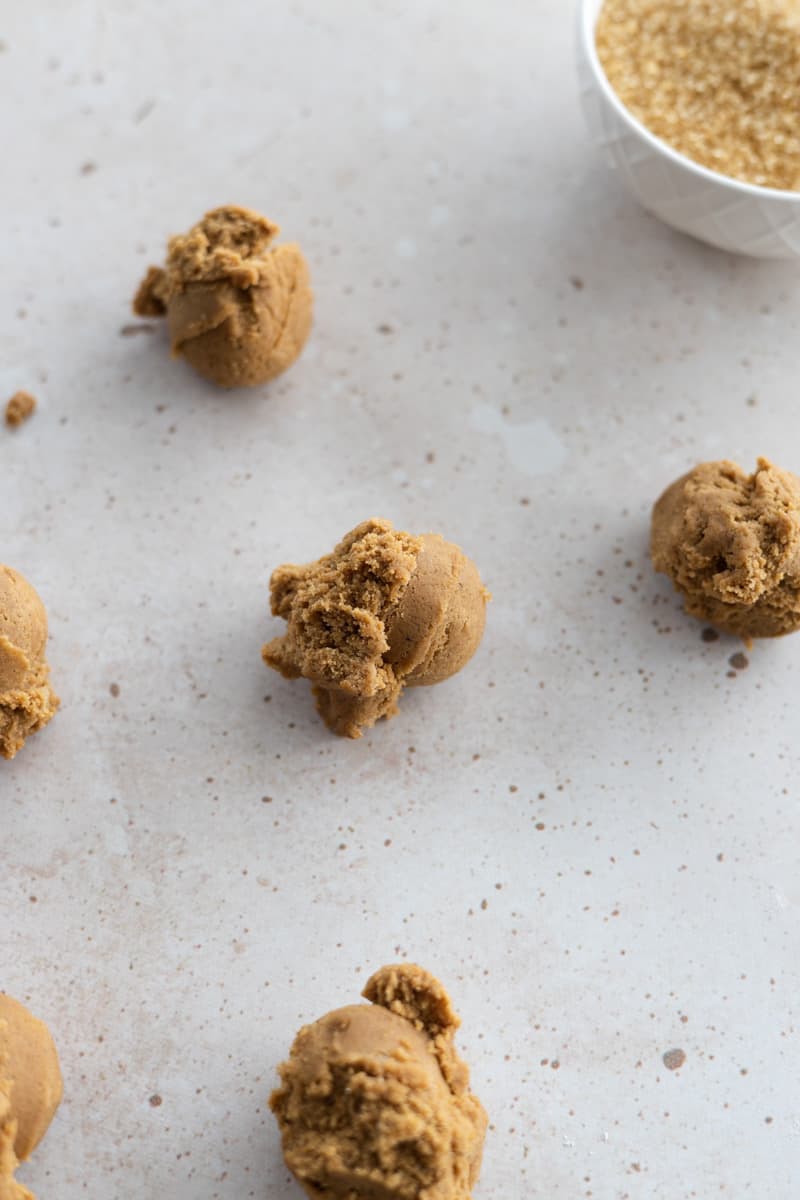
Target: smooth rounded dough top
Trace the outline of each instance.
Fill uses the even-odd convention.
[[[736,464],[725,460],[700,464],[671,485],[658,500],[653,511],[651,531],[651,554],[655,569],[668,574],[684,597],[687,612],[744,638],[778,636],[800,628],[800,479],[759,457],[756,471],[749,476]]]
[[[393,614],[389,617],[386,627],[389,649],[386,658],[403,678],[406,686],[430,685],[443,681],[460,671],[473,656],[484,633],[488,592],[482,583],[476,566],[454,543],[446,542],[439,534],[423,534],[414,571]]]
[[[18,1122],[13,1151],[20,1161],[26,1160],[45,1135],[62,1097],[63,1083],[55,1044],[47,1026],[28,1011],[21,1003],[4,994],[0,994],[0,1090],[9,1103],[8,1118]]]
[[[18,687],[32,668],[43,660],[48,630],[46,610],[37,592],[25,578],[9,566],[0,564],[0,695]]]

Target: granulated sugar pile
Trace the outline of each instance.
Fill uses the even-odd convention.
[[[658,137],[689,158],[721,174],[775,189],[800,190],[800,0],[606,0],[597,23],[596,42],[600,61],[615,92],[631,113]]]

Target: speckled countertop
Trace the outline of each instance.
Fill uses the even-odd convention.
[[[62,1056],[67,1095],[49,1137],[20,1177],[45,1200],[164,1194],[183,1200],[300,1196],[283,1167],[266,1098],[297,1025],[357,996],[371,969],[400,957],[421,961],[448,983],[464,1021],[459,1041],[493,1122],[476,1200],[681,1200],[685,1197],[792,1200],[800,1168],[796,1009],[800,981],[797,700],[800,637],[743,650],[733,639],[708,642],[646,559],[649,507],[662,486],[697,460],[729,456],[751,467],[758,452],[798,470],[798,271],[726,257],[672,234],[637,209],[588,148],[577,105],[570,8],[560,0],[464,2],[313,0],[277,5],[42,0],[0,12],[3,255],[0,336],[3,390],[33,389],[41,408],[22,430],[0,433],[0,556],[31,578],[50,608],[53,680],[64,701],[58,718],[0,773],[1,985],[51,1022]],[[276,563],[317,557],[358,520],[378,513],[411,530],[439,529],[474,555],[495,597],[483,646],[468,670],[442,687],[406,695],[399,716],[355,744],[330,737],[314,714],[306,685],[285,683],[260,664],[259,645],[280,626],[268,616],[267,579]],[[222,395],[167,357],[164,331],[124,337],[132,291],[171,233],[228,199],[263,209],[306,248],[318,297],[315,333],[300,363],[268,390]]]

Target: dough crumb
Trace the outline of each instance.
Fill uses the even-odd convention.
[[[8,400],[5,410],[5,422],[10,427],[17,427],[29,419],[33,414],[37,406],[37,400],[31,393],[22,390],[17,392]]]
[[[780,636],[800,629],[800,478],[759,457],[756,471],[749,476],[736,464],[726,460],[701,464],[670,485],[654,506],[651,530],[651,555],[655,569],[668,575],[684,598],[685,611],[710,624],[745,639]]]
[[[0,564],[0,756],[11,760],[23,746],[27,738],[49,723],[61,703],[49,684],[49,667],[45,658],[47,635],[47,615],[42,601],[32,586],[18,573],[11,568]]]
[[[26,1161],[45,1135],[62,1098],[63,1086],[56,1048],[47,1026],[35,1017],[22,1005],[5,994],[0,994],[0,1199],[5,1200],[35,1200],[30,1192],[15,1181],[14,1175],[19,1163]]]
[[[150,266],[132,301],[135,315],[148,318],[167,316],[173,356],[183,356],[203,376],[222,387],[256,386],[279,375],[295,361],[303,349],[311,328],[313,297],[306,260],[296,244],[272,245],[280,228],[253,210],[231,205],[211,210],[187,233],[170,238],[164,267]]]
[[[488,1115],[469,1087],[469,1070],[454,1048],[454,1035],[459,1022],[444,986],[422,967],[404,963],[382,968],[371,979],[362,993],[371,1003],[350,1005],[333,1011],[297,1033],[288,1060],[278,1068],[281,1082],[269,1101],[278,1122],[286,1165],[312,1200],[469,1200],[480,1170]]]
[[[389,521],[373,518],[354,528],[331,553],[306,566],[284,565],[275,570],[270,581],[272,613],[287,620],[287,632],[263,646],[263,661],[289,679],[304,677],[311,681],[319,713],[332,732],[354,739],[380,719],[394,716],[404,687],[437,684],[458,672],[471,659],[483,636],[488,595],[474,564],[458,547],[433,534],[415,536],[394,529]]]

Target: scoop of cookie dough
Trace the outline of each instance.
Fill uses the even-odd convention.
[[[188,233],[170,238],[165,267],[150,267],[132,302],[135,314],[149,317],[166,315],[174,357],[182,355],[202,375],[222,387],[255,386],[275,377],[288,368],[301,353],[311,327],[313,298],[306,261],[296,244],[271,245],[280,229],[260,214],[237,206],[224,206],[208,212]]]
[[[479,1173],[487,1121],[483,1107],[469,1089],[469,1070],[454,1049],[454,1036],[459,1023],[446,990],[434,977],[416,965],[404,964],[381,968],[368,982],[362,994],[371,1003],[351,1005],[329,1013],[297,1034],[288,1060],[279,1067],[281,1084],[269,1099],[280,1128],[285,1162],[311,1200],[468,1200]]]
[[[31,1194],[14,1180],[14,1173],[19,1163],[27,1159],[45,1135],[62,1097],[63,1086],[56,1049],[47,1026],[35,1017],[22,1005],[7,995],[0,994],[0,1200],[33,1200]]]
[[[394,716],[403,687],[435,684],[458,672],[474,654],[483,635],[488,594],[473,563],[457,546],[434,534],[415,536],[394,529],[389,521],[371,518],[350,531],[332,553],[307,566],[283,565],[271,575],[272,613],[287,620],[287,632],[262,647],[264,661],[287,678],[305,677],[312,682],[319,713],[332,732],[354,738],[381,718]]]
[[[686,612],[745,639],[783,635],[800,628],[800,479],[759,457],[756,472],[748,476],[737,464],[727,461],[702,463],[672,484],[657,502],[652,513],[651,554],[656,570],[666,573],[684,596]]]
[[[25,743],[26,738],[46,725],[57,710],[60,701],[48,683],[49,667],[45,660],[45,649],[47,637],[47,616],[43,603],[34,589],[23,577],[11,568],[0,564],[0,756],[12,759]]]

